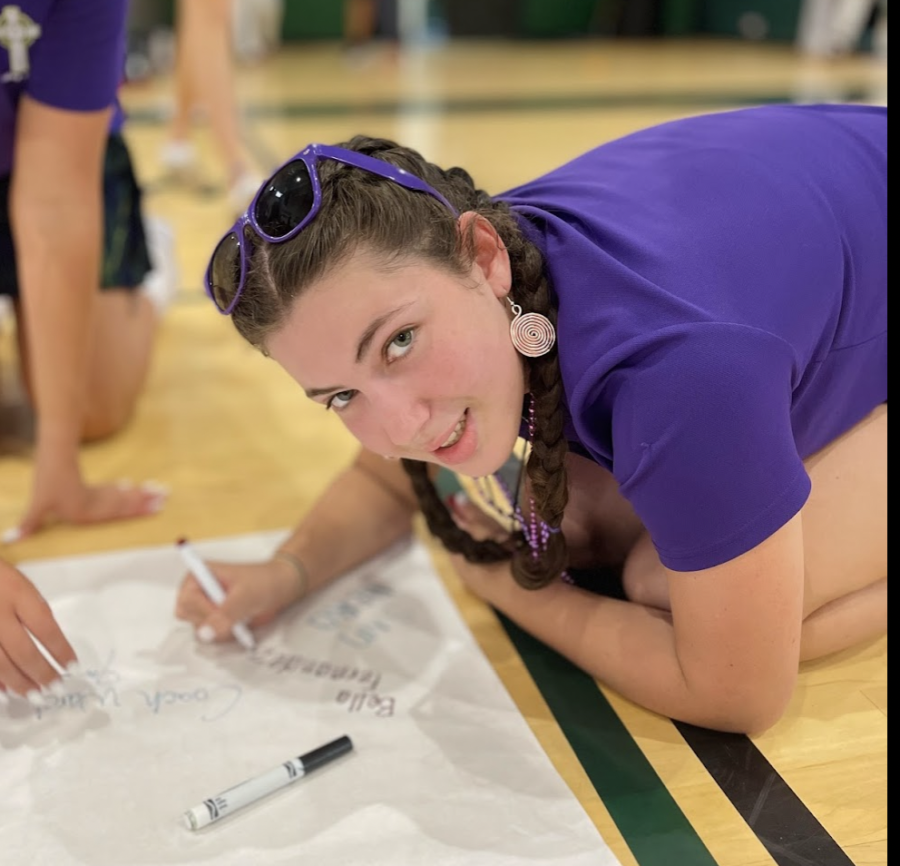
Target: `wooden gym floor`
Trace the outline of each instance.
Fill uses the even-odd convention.
[[[887,639],[806,667],[787,715],[772,731],[756,739],[714,735],[655,716],[602,689],[510,626],[464,592],[436,552],[438,565],[461,611],[544,747],[622,863],[643,866],[884,865],[887,861]],[[292,45],[254,67],[240,67],[238,89],[249,147],[263,172],[312,141],[334,143],[358,132],[386,136],[417,147],[437,163],[464,165],[482,187],[498,193],[595,145],[646,125],[694,113],[768,102],[805,101],[886,102],[886,63],[866,56],[826,62],[801,58],[788,46],[723,40],[687,42],[456,43],[396,57],[385,49],[354,65],[332,44]],[[126,131],[147,196],[147,210],[168,220],[176,231],[182,289],[163,323],[148,388],[130,427],[116,439],[84,449],[90,479],[156,479],[173,491],[164,512],[154,518],[93,528],[57,528],[1,552],[15,562],[126,547],[169,543],[181,535],[203,538],[291,526],[353,453],[353,444],[335,420],[310,403],[276,366],[249,349],[206,303],[200,280],[210,248],[230,222],[219,158],[202,124],[195,137],[203,158],[200,177],[189,185],[174,183],[157,164],[173,82],[162,78],[125,87],[121,96],[131,116]],[[14,377],[12,325],[0,325],[0,529],[14,525],[24,506],[29,482],[27,418]]]

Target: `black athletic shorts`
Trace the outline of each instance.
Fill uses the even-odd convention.
[[[104,228],[101,280],[100,287],[135,289],[141,285],[151,266],[141,213],[141,191],[136,181],[127,147],[121,135],[113,133],[108,139],[103,172]],[[9,175],[0,178],[0,295],[18,297],[18,285],[14,250],[9,217]]]

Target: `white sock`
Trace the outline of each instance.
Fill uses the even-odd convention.
[[[163,144],[159,154],[159,159],[165,169],[175,172],[186,172],[194,169],[197,159],[196,151],[191,141],[170,139]]]
[[[140,290],[152,301],[159,317],[163,315],[177,294],[179,278],[175,250],[175,241],[173,229],[166,221],[151,215],[144,215],[144,227],[152,269],[145,277]]]
[[[241,214],[249,205],[265,178],[254,172],[247,171],[241,174],[234,182],[228,190],[228,199],[231,207],[236,216]]]

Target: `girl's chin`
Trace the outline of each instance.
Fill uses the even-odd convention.
[[[445,467],[458,474],[466,477],[475,478],[484,477],[496,474],[507,462],[514,451],[514,447],[517,440],[514,439],[507,450],[489,454],[480,454],[464,464],[459,466]]]

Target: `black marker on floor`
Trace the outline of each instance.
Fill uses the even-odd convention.
[[[286,761],[280,765],[256,777],[247,780],[203,802],[184,813],[184,824],[191,830],[199,830],[243,807],[251,804],[323,766],[352,750],[353,744],[349,737],[345,735],[316,749]]]

